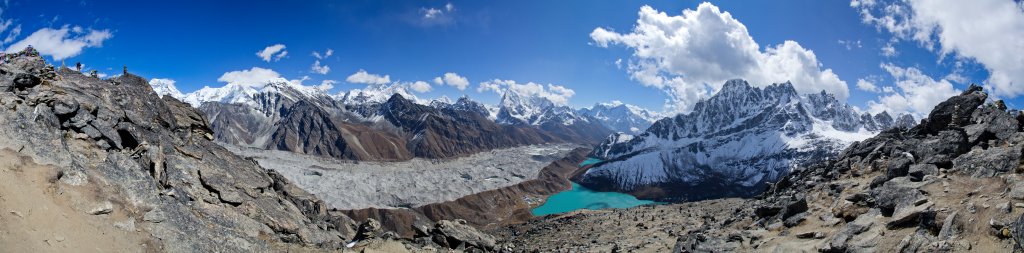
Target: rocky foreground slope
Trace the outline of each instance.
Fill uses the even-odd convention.
[[[1024,167],[1021,162],[1024,137],[1021,126],[1024,118],[1019,111],[1008,111],[1001,101],[985,104],[987,96],[980,87],[973,86],[961,94],[939,104],[920,124],[909,129],[896,128],[847,147],[838,158],[795,170],[755,199],[725,199],[617,210],[585,211],[549,216],[520,225],[514,225],[492,231],[500,238],[499,245],[515,246],[516,250],[549,252],[554,251],[716,252],[739,251],[775,252],[963,252],[1009,252],[1018,249],[1024,235]]]
[[[323,203],[282,177],[232,153],[212,142],[212,134],[204,117],[195,109],[170,97],[160,98],[143,78],[129,74],[110,79],[98,79],[64,68],[55,71],[32,49],[11,56],[11,61],[0,66],[0,135],[0,176],[4,186],[0,188],[0,246],[24,252],[81,250],[90,251],[253,252],[303,248],[314,249],[338,249],[354,237],[354,224],[346,216],[328,211]]]

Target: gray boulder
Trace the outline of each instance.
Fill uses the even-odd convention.
[[[987,99],[987,94],[984,92],[982,87],[973,84],[958,96],[955,96],[937,105],[929,114],[919,127],[927,133],[935,133],[947,129],[951,126],[966,126],[970,121],[972,113]]]
[[[1017,171],[1021,166],[1020,160],[1022,152],[1022,147],[1018,145],[1005,147],[991,147],[987,150],[983,149],[975,149],[956,158],[953,162],[953,169],[955,172],[969,175],[976,177],[990,177],[1005,173]]]
[[[923,138],[919,141],[907,141],[907,145],[917,159],[917,163],[924,164],[934,164],[942,166],[948,165],[952,162],[953,158],[968,151],[969,145],[967,135],[964,131],[957,129],[951,129],[949,130],[943,130],[934,135],[929,135]]]
[[[474,247],[479,249],[488,250],[493,250],[497,242],[493,236],[478,231],[474,228],[468,225],[463,221],[455,221],[443,220],[436,223],[433,232],[436,238],[444,238],[438,243],[451,248],[462,247]],[[435,239],[435,242],[439,241]]]
[[[914,164],[909,167],[908,176],[911,181],[918,182],[923,180],[925,176],[932,175],[938,175],[938,167],[933,164]]]

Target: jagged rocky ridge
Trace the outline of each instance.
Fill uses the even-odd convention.
[[[614,101],[610,103],[598,103],[589,108],[582,108],[577,110],[579,114],[588,116],[598,120],[606,127],[616,132],[631,134],[639,134],[648,128],[661,117],[657,114],[636,106],[622,103],[618,101]]]
[[[773,84],[762,88],[753,87],[744,80],[730,80],[713,96],[696,104],[692,112],[659,120],[643,133],[638,135],[618,134],[610,136],[596,148],[593,155],[605,160],[575,180],[583,185],[596,190],[628,192],[643,198],[667,201],[684,201],[737,196],[754,196],[768,183],[777,181],[793,167],[834,156],[852,142],[869,137],[881,129],[907,127],[915,121],[910,115],[901,115],[894,120],[888,113],[883,112],[876,115],[859,114],[850,106],[823,92],[815,94],[798,94],[790,83]]]
[[[596,143],[612,132],[600,120],[585,114],[579,113],[566,105],[558,105],[549,99],[541,96],[527,96],[519,93],[512,89],[507,89],[502,96],[495,119],[497,123],[519,126],[532,126],[540,129],[560,139],[575,143]]]
[[[282,177],[228,151],[211,141],[212,132],[205,118],[193,108],[168,96],[161,99],[149,86],[146,79],[130,74],[108,79],[89,77],[66,68],[56,70],[35,53],[21,53],[0,67],[0,119],[6,123],[0,126],[0,147],[13,150],[36,163],[53,165],[55,177],[39,186],[74,195],[94,196],[74,201],[105,203],[105,207],[91,211],[76,207],[81,213],[65,213],[65,217],[87,214],[125,216],[129,220],[121,228],[146,239],[149,249],[174,252],[197,251],[273,251],[285,248],[306,247],[316,249],[334,249],[342,247],[353,237],[354,224],[347,216],[326,210],[324,203]],[[32,207],[4,206],[5,209],[31,210]]]
[[[894,128],[849,146],[836,158],[797,168],[754,199],[721,199],[607,211],[587,211],[553,216],[492,231],[501,238],[498,245],[519,245],[515,250],[560,251],[607,251],[720,252],[746,251],[773,252],[998,252],[1020,251],[1024,239],[1024,168],[1021,158],[1024,147],[1024,116],[1017,110],[1008,110],[1001,101],[985,104],[987,96],[980,87],[973,85],[960,95],[941,103],[919,124],[910,128]]]

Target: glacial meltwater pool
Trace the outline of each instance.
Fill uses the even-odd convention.
[[[544,204],[536,208],[531,211],[533,215],[538,216],[568,212],[580,209],[587,209],[594,210],[610,208],[627,208],[647,204],[657,203],[656,202],[647,200],[640,200],[631,195],[617,192],[596,192],[581,186],[573,181],[571,190],[561,192],[550,196]]]
[[[555,194],[549,197],[544,204],[532,210],[531,213],[536,216],[563,213],[581,209],[587,209],[594,210],[610,208],[627,208],[647,204],[657,203],[657,202],[646,200],[640,200],[631,195],[617,192],[595,192],[572,181],[572,189]],[[602,162],[602,159],[592,158],[588,158],[577,166],[581,168]]]

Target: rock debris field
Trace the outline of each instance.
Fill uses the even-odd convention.
[[[571,144],[549,144],[525,146],[487,151],[464,157],[449,159],[424,159],[420,158],[399,162],[375,162],[344,160],[279,151],[240,147],[221,143],[229,150],[242,156],[254,158],[263,167],[277,171],[337,209],[348,209],[413,207],[433,203],[449,201],[471,194],[512,185],[526,180],[535,179],[542,168],[565,155],[578,145]]]

